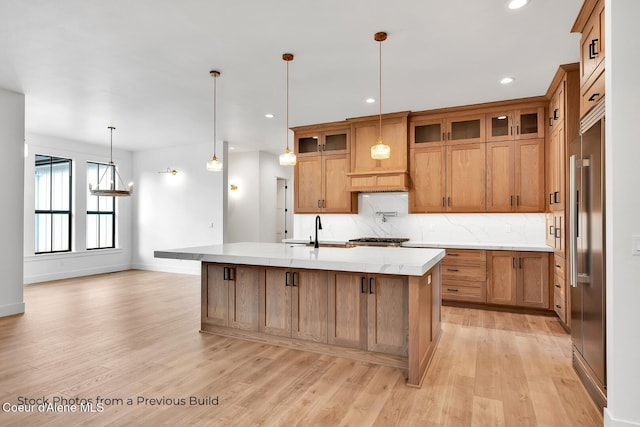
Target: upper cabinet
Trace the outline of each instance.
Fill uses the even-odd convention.
[[[535,107],[516,110],[499,111],[486,114],[487,124],[487,141],[491,142],[529,139],[544,138],[545,134],[544,121],[544,107]]]
[[[605,27],[604,0],[585,0],[571,31],[581,33],[580,85],[581,91],[580,116],[586,114],[605,94],[604,72],[605,68]]]
[[[446,121],[447,127],[447,143],[452,144],[463,144],[477,142],[485,142],[485,114],[471,114],[469,115],[457,115],[448,117]]]
[[[349,125],[343,122],[329,124],[295,128],[295,151],[298,158],[294,171],[295,181],[295,197],[294,204],[296,213],[352,213],[357,211],[357,197],[348,190],[348,183],[347,174],[350,169],[350,147],[351,129]]]

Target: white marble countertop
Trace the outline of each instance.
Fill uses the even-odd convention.
[[[461,249],[501,250],[518,251],[545,252],[553,252],[554,250],[550,246],[543,244],[521,243],[483,243],[477,242],[465,243],[437,242],[415,241],[411,241],[403,243],[403,247],[422,248],[438,248]]]
[[[305,246],[288,243],[272,243],[242,242],[218,245],[155,251],[153,256],[160,258],[252,265],[344,271],[400,275],[421,276],[444,258],[445,252],[441,249],[377,247],[358,247],[346,248],[324,247],[316,249]]]
[[[547,245],[543,244],[521,243],[503,243],[463,242],[440,242],[418,241],[411,240],[402,244],[403,247],[410,248],[421,248],[464,249],[497,250],[522,251],[541,252],[552,252],[555,250]],[[348,243],[344,240],[319,240],[319,244],[333,244],[338,245]],[[295,244],[306,244],[310,241],[302,239],[285,239],[283,242]]]

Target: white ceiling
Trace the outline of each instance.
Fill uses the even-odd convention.
[[[184,144],[212,142],[213,80],[208,70],[218,69],[218,140],[240,148],[280,152],[285,144],[285,66],[281,53],[292,52],[296,58],[290,65],[290,127],[378,113],[378,104],[365,104],[366,97],[378,98],[378,46],[372,34],[385,30],[390,36],[383,44],[383,112],[414,111],[544,94],[559,64],[579,61],[579,35],[569,33],[583,0],[533,0],[522,10],[510,11],[505,6],[506,0],[235,0],[0,0],[0,86],[26,94],[26,131],[99,144],[108,144],[108,125],[115,124],[114,146],[135,151]],[[498,82],[505,75],[515,76],[515,83],[505,87]],[[275,113],[274,119],[265,119],[264,113]]]

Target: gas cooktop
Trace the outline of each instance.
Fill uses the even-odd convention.
[[[363,238],[350,239],[349,242],[350,245],[373,246],[401,246],[403,242],[409,241],[409,238],[399,238],[377,237],[361,237]]]

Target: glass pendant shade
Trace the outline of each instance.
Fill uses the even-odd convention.
[[[295,154],[290,150],[288,145],[289,139],[289,101],[289,62],[294,59],[294,55],[290,53],[283,53],[282,58],[286,63],[286,135],[286,148],[284,153],[279,156],[279,164],[282,166],[295,166],[297,159]]]
[[[371,158],[376,160],[380,160],[389,159],[391,150],[389,145],[384,144],[383,139],[379,139],[378,143],[371,147]]]
[[[218,172],[223,170],[223,163],[219,160],[218,160],[216,155],[214,155],[212,159],[207,161],[207,171],[209,171]]]
[[[387,34],[384,32],[379,32],[374,35],[374,40],[379,43],[379,136],[378,141],[375,145],[371,146],[370,153],[371,151],[371,158],[375,160],[382,160],[390,158],[391,147],[383,143],[382,136],[382,67],[381,50],[382,42],[387,39]]]
[[[279,156],[279,164],[282,166],[292,166],[296,165],[296,161],[297,159],[295,154],[287,147],[284,153]]]
[[[215,172],[219,172],[223,170],[223,163],[217,158],[216,151],[216,130],[217,132],[216,113],[217,98],[216,94],[217,84],[216,86],[217,79],[220,75],[220,72],[216,70],[211,70],[210,75],[214,78],[213,97],[213,141],[214,153],[212,159],[207,161],[207,171]]]

